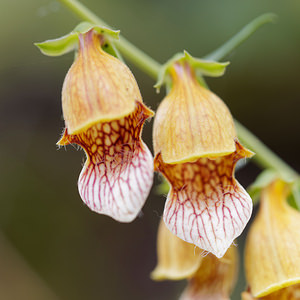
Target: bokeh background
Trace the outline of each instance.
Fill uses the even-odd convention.
[[[79,21],[55,0],[0,0],[0,138],[0,299],[126,299],[177,299],[186,282],[151,282],[149,274],[156,264],[156,231],[163,210],[164,196],[157,195],[153,189],[140,217],[130,224],[120,224],[105,216],[98,215],[88,210],[81,201],[77,191],[77,180],[84,158],[84,153],[71,147],[57,151],[56,142],[60,136],[63,126],[60,96],[63,79],[73,59],[72,54],[56,58],[45,57],[33,46],[35,42],[67,34]],[[223,78],[207,80],[211,87],[230,107],[232,114],[296,169],[300,171],[299,136],[300,5],[300,1],[252,0],[239,1],[161,0],[82,0],[85,4],[112,26],[121,30],[122,34],[160,62],[164,62],[175,53],[185,49],[195,56],[203,56],[218,46],[256,16],[266,12],[274,12],[279,16],[276,24],[266,25],[227,58],[232,62]],[[152,87],[154,82],[131,64],[146,104],[155,110],[164,93],[157,95]],[[246,187],[254,180],[260,170],[251,162],[236,175]],[[231,299],[240,299],[239,294],[245,287],[244,275],[241,269],[237,287]],[[152,122],[146,124],[143,136],[147,143],[151,147]],[[242,256],[245,233],[237,241]]]

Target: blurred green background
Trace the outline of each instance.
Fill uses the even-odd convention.
[[[55,0],[0,0],[0,105],[1,157],[0,180],[1,193],[0,204],[0,299],[146,299],[177,299],[186,282],[151,282],[149,274],[156,264],[156,231],[163,209],[164,197],[151,193],[140,217],[131,224],[120,224],[105,216],[97,215],[84,206],[77,192],[77,180],[84,158],[84,153],[71,147],[57,151],[56,143],[63,129],[60,95],[63,79],[73,59],[72,54],[56,58],[44,57],[32,43],[58,37],[67,33],[77,24],[78,20]],[[279,15],[276,24],[266,25],[227,58],[232,62],[223,78],[207,80],[211,87],[230,107],[232,114],[296,169],[300,170],[299,145],[299,133],[300,5],[300,1],[250,0],[239,1],[167,0],[82,0],[86,5],[135,44],[160,62],[164,62],[176,52],[185,49],[195,56],[203,56],[221,44],[256,16],[266,12],[273,12]],[[164,94],[157,95],[152,87],[154,82],[130,64],[142,92],[145,103],[154,110]],[[251,183],[260,171],[252,162],[237,174],[238,179],[246,186]],[[232,299],[240,299],[239,294],[246,287],[241,271],[238,285]],[[147,144],[151,147],[152,122],[146,124],[143,134]],[[246,231],[237,242],[242,253]]]

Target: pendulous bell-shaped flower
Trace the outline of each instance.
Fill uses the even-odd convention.
[[[286,300],[300,299],[300,213],[295,209],[289,206],[287,202],[288,195],[290,191],[290,185],[279,179],[278,178],[263,189],[260,204],[260,208],[258,214],[250,228],[249,233],[247,237],[245,251],[245,268],[246,276],[249,286],[249,290],[243,293],[243,299]]]
[[[153,179],[153,158],[150,151],[141,139],[141,132],[145,120],[153,115],[153,112],[144,105],[138,86],[131,72],[124,63],[104,51],[101,47],[103,36],[91,28],[88,32],[79,34],[79,49],[77,57],[68,72],[64,81],[62,93],[62,104],[65,123],[65,130],[61,139],[57,144],[64,145],[75,143],[82,147],[86,153],[87,159],[79,177],[78,186],[80,195],[85,204],[92,210],[98,213],[107,215],[121,222],[130,222],[138,215],[149,193]]]
[[[169,70],[172,81],[172,89],[159,106],[154,123],[153,139],[155,155],[154,166],[155,170],[163,174],[171,186],[165,206],[163,217],[167,227],[171,232],[185,241],[193,244],[204,250],[211,252],[219,258],[223,256],[235,238],[241,234],[251,215],[252,209],[252,201],[247,193],[236,180],[234,176],[235,166],[238,160],[252,156],[252,152],[244,148],[238,141],[232,117],[228,109],[221,99],[198,83],[194,70],[187,61],[176,61]]]
[[[188,283],[179,300],[229,300],[230,295],[235,284],[238,270],[238,252],[236,247],[232,245],[221,259],[216,258],[213,254],[210,253],[203,257],[203,250],[191,244],[184,241],[173,234],[167,228],[162,220],[159,226],[157,242],[157,249],[158,263],[155,269],[151,274],[152,279],[157,280],[174,280],[187,279]]]

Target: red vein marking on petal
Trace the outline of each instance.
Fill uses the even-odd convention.
[[[137,102],[135,111],[127,117],[109,122],[98,123],[87,130],[79,134],[71,136],[68,140],[81,146],[85,151],[87,159],[79,177],[78,184],[79,192],[83,200],[90,209],[98,213],[108,215],[121,222],[130,222],[137,216],[145,201],[150,191],[153,179],[153,158],[147,146],[142,142],[140,137],[143,124],[148,116],[146,109],[142,103]]]
[[[247,223],[252,213],[252,200],[246,192],[235,179],[233,175],[235,165],[245,152],[241,145],[237,143],[237,148],[236,152],[226,156],[215,159],[201,158],[194,162],[178,164],[165,164],[162,160],[160,153],[155,157],[155,168],[159,171],[167,178],[171,185],[171,189],[166,201],[164,213],[164,219],[168,229],[184,240],[194,244],[200,248],[213,253],[218,257],[222,257],[235,238],[240,235]]]

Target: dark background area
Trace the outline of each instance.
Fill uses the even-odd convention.
[[[105,216],[95,214],[84,206],[77,191],[77,180],[84,158],[84,153],[71,147],[57,151],[56,142],[59,138],[63,128],[60,94],[64,77],[73,60],[73,54],[55,58],[43,56],[32,43],[61,36],[72,30],[79,21],[55,0],[0,0],[0,160],[0,299],[158,299],[178,299],[185,282],[152,282],[148,276],[156,263],[156,230],[163,210],[164,196],[155,195],[154,188],[144,207],[142,216],[130,224],[120,224]],[[112,26],[121,30],[122,34],[139,47],[162,63],[179,51],[185,49],[195,56],[203,56],[220,45],[256,16],[266,12],[274,12],[279,16],[276,24],[266,25],[227,58],[231,61],[224,78],[208,79],[210,86],[226,103],[234,116],[250,129],[278,154],[299,171],[300,167],[299,150],[299,136],[300,2],[296,0],[281,1],[267,0],[224,1],[216,0],[205,1],[155,0],[83,0],[85,4]],[[152,87],[154,82],[140,71],[129,64],[139,84],[145,103],[155,110],[164,93],[157,95]],[[260,170],[251,162],[236,175],[245,187],[253,181]],[[152,122],[146,124],[143,135],[145,140],[151,149]],[[232,299],[239,299],[239,293],[246,286],[241,272],[238,286]],[[237,242],[242,256],[245,232]]]

